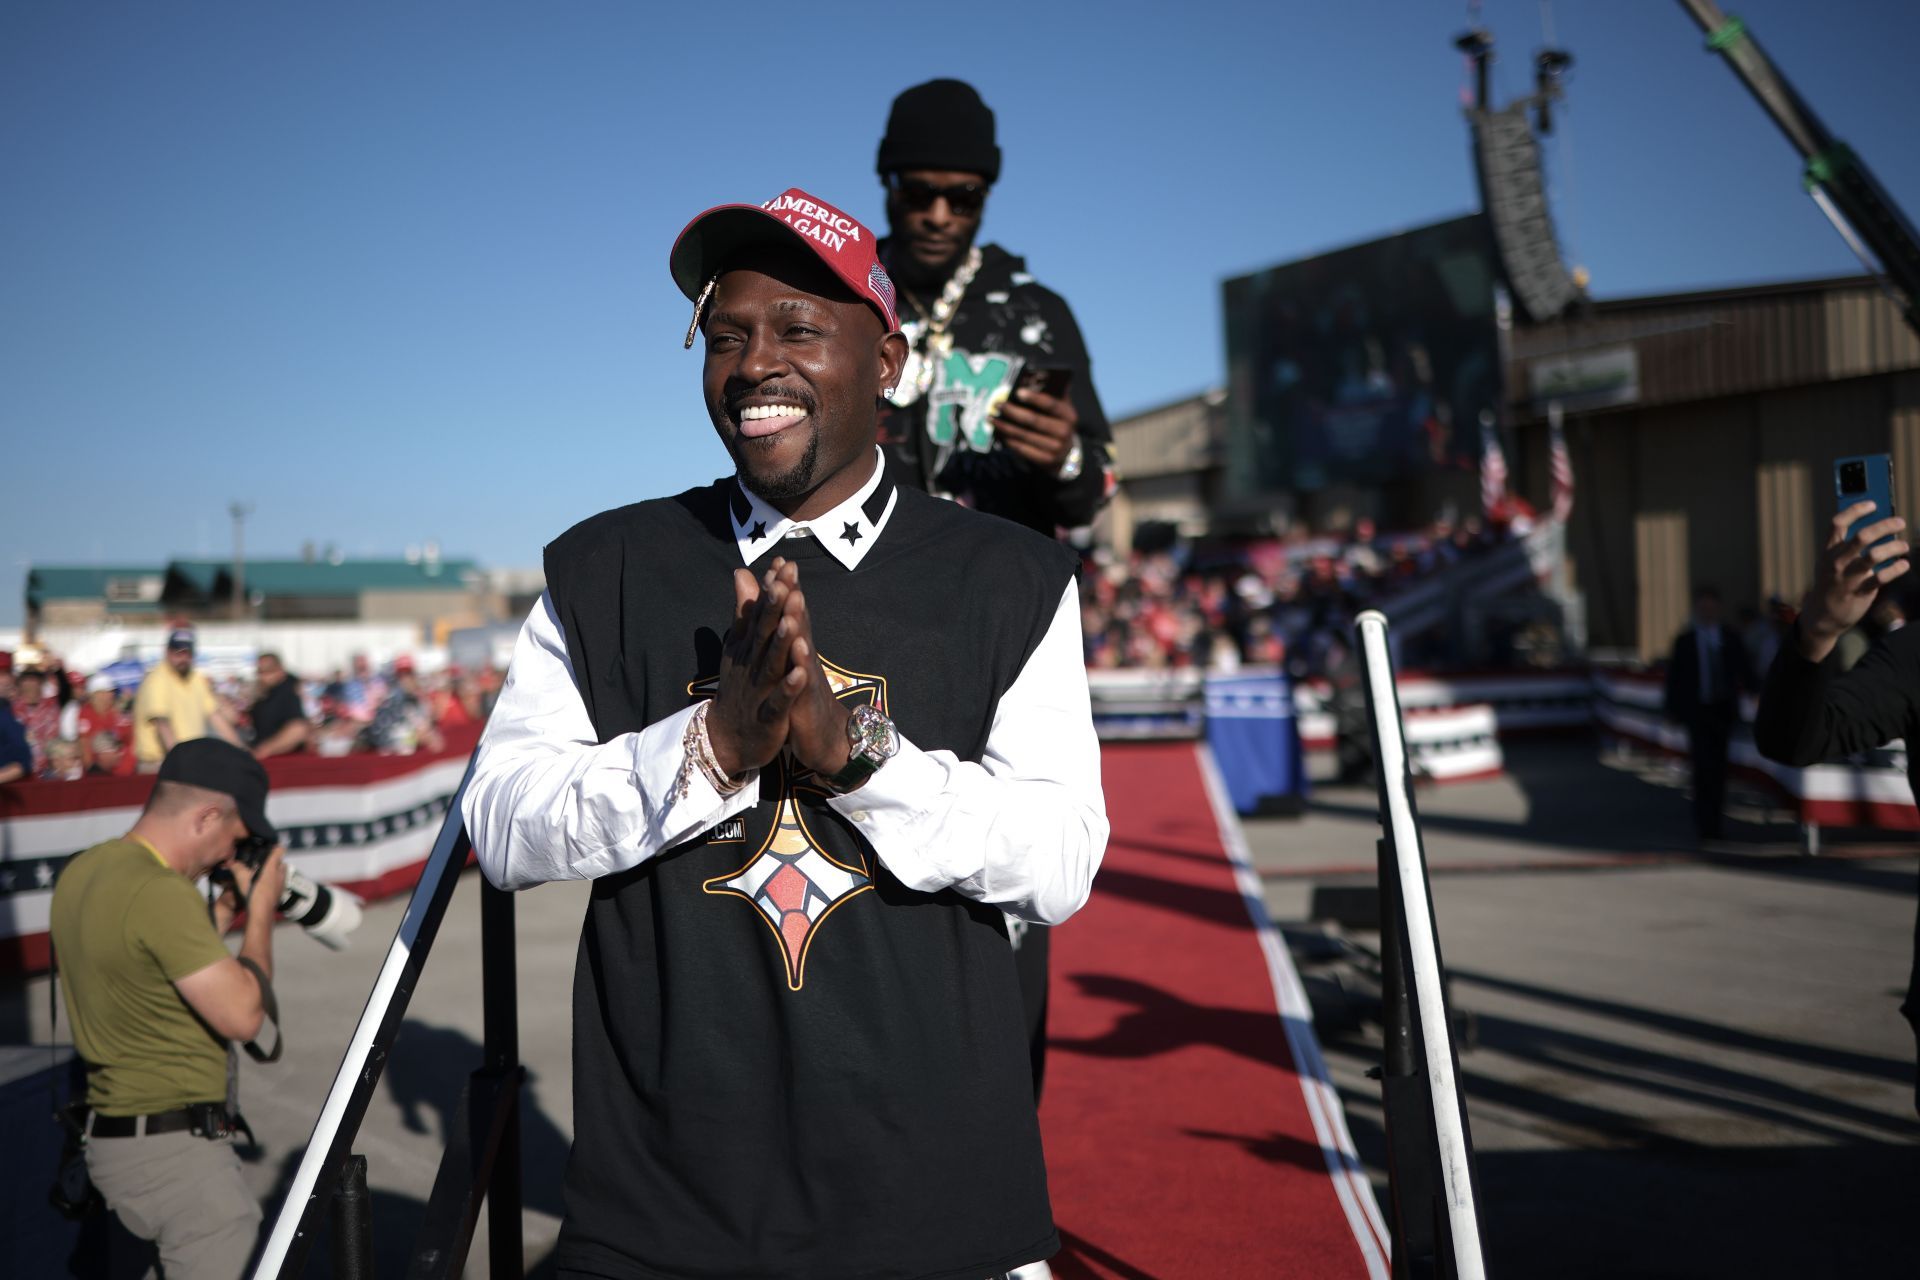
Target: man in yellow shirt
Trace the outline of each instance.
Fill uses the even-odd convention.
[[[239,740],[235,727],[221,709],[206,675],[194,668],[195,641],[193,631],[181,627],[169,633],[164,660],[147,673],[137,692],[134,710],[136,756],[142,772],[155,772],[170,749],[177,743],[215,735],[238,746]]]
[[[56,882],[51,908],[51,933],[75,1048],[87,1067],[86,1162],[93,1184],[131,1233],[155,1243],[168,1280],[237,1280],[251,1254],[262,1216],[233,1151],[228,1077],[229,1041],[256,1038],[271,1007],[272,926],[284,883],[283,853],[276,847],[253,873],[234,859],[237,842],[250,837],[272,843],[278,838],[265,816],[266,772],[248,752],[212,738],[183,743],[167,755],[146,806],[130,833],[77,854]],[[230,863],[234,885],[211,909],[195,888],[195,879]],[[250,905],[238,957],[229,954],[221,937],[236,913]]]

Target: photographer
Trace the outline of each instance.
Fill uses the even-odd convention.
[[[1768,671],[1754,725],[1755,744],[1767,758],[1798,767],[1882,745],[1896,738],[1906,739],[1909,782],[1915,784],[1916,746],[1920,746],[1920,628],[1902,627],[1890,631],[1844,674],[1837,670],[1836,641],[1866,616],[1883,587],[1907,573],[1905,521],[1895,516],[1880,520],[1847,537],[1849,524],[1875,511],[1875,504],[1863,501],[1836,514],[1799,618]],[[1920,1034],[1920,921],[1917,917],[1915,962],[1902,1012]],[[1916,1107],[1920,1110],[1920,1088],[1917,1084]]]
[[[274,905],[281,898],[285,872],[279,847],[251,870],[235,856],[242,842],[273,844],[277,836],[264,814],[269,779],[246,750],[205,737],[178,744],[162,760],[152,795],[130,832],[78,854],[59,877],[51,905],[51,934],[75,1048],[87,1066],[86,1165],[94,1185],[130,1232],[155,1243],[168,1280],[229,1280],[240,1275],[254,1247],[262,1212],[248,1190],[231,1143],[235,1119],[229,1085],[229,1041],[252,1041],[270,1015]],[[195,880],[225,867],[229,886],[211,908],[195,888]],[[229,955],[221,935],[251,900],[239,955]]]

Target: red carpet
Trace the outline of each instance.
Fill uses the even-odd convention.
[[[1053,1263],[1057,1276],[1136,1280],[1140,1277],[1386,1277],[1384,1233],[1323,1071],[1291,965],[1257,902],[1258,884],[1249,870],[1237,879],[1233,850],[1243,856],[1236,823],[1222,795],[1218,819],[1199,746],[1184,744],[1111,744],[1104,751],[1105,789],[1114,833],[1089,905],[1053,935],[1049,1066],[1041,1111],[1055,1215],[1066,1246]]]

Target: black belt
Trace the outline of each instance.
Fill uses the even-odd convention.
[[[93,1111],[86,1131],[90,1137],[116,1138],[163,1134],[191,1129],[195,1123],[192,1109],[182,1108],[141,1116],[107,1116]]]

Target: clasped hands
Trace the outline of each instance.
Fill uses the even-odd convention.
[[[818,657],[797,564],[778,556],[759,579],[746,569],[734,570],[735,615],[722,647],[718,689],[707,714],[708,738],[720,768],[732,779],[766,765],[786,746],[800,765],[828,778],[847,766],[850,748],[846,728],[850,713],[834,696]]]

